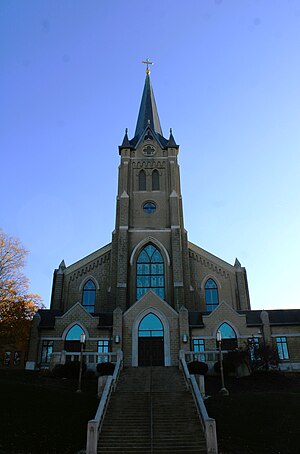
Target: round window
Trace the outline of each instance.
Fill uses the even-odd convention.
[[[146,202],[143,206],[144,213],[145,212],[150,214],[156,211],[156,206],[154,202]]]

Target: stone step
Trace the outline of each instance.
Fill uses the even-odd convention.
[[[206,454],[205,439],[192,396],[187,389],[181,373],[177,368],[167,367],[133,368],[125,369],[121,374],[117,389],[112,395],[108,410],[105,417],[99,440],[98,453],[160,453],[186,453],[193,452],[201,454]],[[151,415],[152,413],[152,450],[151,448],[150,429]]]

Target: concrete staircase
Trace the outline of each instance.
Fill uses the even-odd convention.
[[[140,367],[126,369],[122,372],[116,391],[112,396],[99,439],[98,448],[98,453],[193,453],[206,454],[206,446],[205,439],[192,396],[186,388],[182,374],[176,367]]]

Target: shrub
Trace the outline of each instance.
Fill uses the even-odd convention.
[[[201,375],[206,375],[206,374],[208,371],[208,366],[205,362],[197,361],[193,361],[187,364],[190,374]]]
[[[95,372],[93,370],[89,369],[85,371],[84,377],[87,379],[94,379],[95,377]]]
[[[61,365],[56,365],[53,370],[52,372],[54,377],[61,378],[77,378],[79,375],[80,362],[78,361],[72,361],[70,362],[66,362],[65,364]],[[82,368],[83,374],[86,370],[86,365],[84,362],[82,365]]]
[[[101,363],[98,363],[96,367],[97,371],[100,376],[107,375],[113,375],[115,366],[113,363],[109,362],[105,362]]]
[[[235,373],[235,364],[230,360],[225,358],[223,361],[223,371],[225,375],[227,375],[231,373]],[[219,361],[214,364],[214,370],[216,373],[220,373],[220,363]]]

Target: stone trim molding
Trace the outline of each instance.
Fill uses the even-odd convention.
[[[152,243],[158,247],[165,257],[168,266],[170,266],[170,258],[167,250],[163,244],[159,241],[153,237],[149,236],[139,242],[134,248],[130,257],[130,264],[132,267],[135,262],[135,258],[137,254],[143,247],[145,245],[148,243]]]
[[[91,275],[88,275],[82,280],[79,286],[79,292],[82,292],[84,287],[84,286],[88,280],[92,280],[95,285],[97,290],[101,289],[100,288],[99,284],[95,277]]]
[[[220,282],[216,276],[212,274],[207,274],[203,279],[199,286],[200,290],[205,290],[205,283],[211,278],[217,284],[218,290],[219,292],[222,288],[222,286]]]
[[[217,332],[219,328],[223,323],[227,323],[235,332],[236,336],[236,340],[237,339],[241,337],[238,329],[234,323],[230,320],[226,319],[216,322],[218,323],[218,325],[213,331],[213,336],[211,337],[216,338],[217,336]]]
[[[86,336],[86,339],[89,340],[89,336],[87,328],[80,322],[79,321],[75,321],[71,323],[65,328],[65,329],[62,334],[62,339],[64,340],[68,332],[73,326],[77,325],[81,327],[84,332]]]
[[[143,318],[148,314],[152,313],[159,318],[163,326],[164,330],[164,358],[165,366],[171,366],[170,347],[170,334],[169,323],[167,318],[162,312],[151,306],[146,309],[138,314],[133,324],[132,333],[132,367],[138,367],[138,331],[139,325]]]

